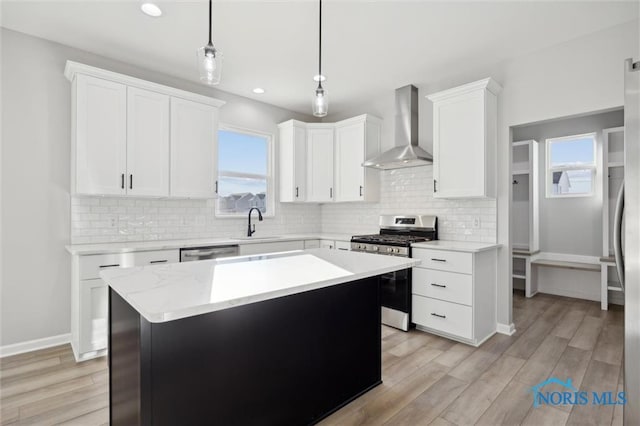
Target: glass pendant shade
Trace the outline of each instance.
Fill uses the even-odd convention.
[[[315,91],[315,95],[313,99],[313,115],[317,117],[323,117],[327,115],[328,111],[328,106],[329,100],[327,91],[321,87],[318,87]]]
[[[198,49],[197,52],[198,67],[201,81],[202,81],[210,85],[216,85],[220,82],[223,58],[222,52],[215,48],[212,43],[208,43],[207,45]]]

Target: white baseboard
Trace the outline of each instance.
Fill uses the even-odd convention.
[[[0,346],[0,358],[4,357],[38,350],[70,343],[71,339],[71,333],[65,334],[38,339],[2,346]]]
[[[499,323],[497,325],[496,331],[501,334],[509,335],[509,336],[513,335],[516,331],[514,323],[508,324],[510,325]]]

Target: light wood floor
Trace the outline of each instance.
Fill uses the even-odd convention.
[[[622,390],[623,312],[618,306],[603,312],[596,303],[539,294],[531,300],[514,294],[514,318],[518,332],[513,336],[496,335],[478,349],[417,331],[405,333],[383,326],[383,384],[374,389],[326,419],[322,425],[386,424],[391,425],[472,425],[524,424],[529,425],[622,425],[622,409],[618,406],[582,406],[569,409],[550,407],[533,408],[530,387],[552,376],[572,379],[574,385],[581,390]],[[75,364],[69,345],[0,359],[0,398],[2,424],[56,424],[99,425],[108,423],[108,391],[106,358]]]

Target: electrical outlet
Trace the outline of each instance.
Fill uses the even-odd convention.
[[[473,218],[473,228],[475,229],[479,229],[481,225],[481,221],[480,217],[477,216]]]

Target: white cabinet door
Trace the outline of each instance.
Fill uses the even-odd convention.
[[[105,349],[107,347],[108,291],[107,285],[100,279],[93,279],[89,280],[80,280],[80,352],[83,353]]]
[[[154,196],[163,197],[169,195],[169,96],[150,91],[129,87],[127,93],[127,194],[139,196]]]
[[[333,200],[333,174],[334,152],[333,140],[334,133],[333,128],[311,128],[307,130],[307,196],[305,200],[315,202],[329,202]]]
[[[428,96],[433,103],[433,145],[434,163],[433,174],[434,178],[433,187],[435,198],[494,198],[496,185],[497,107],[497,94],[502,88],[489,78]]]
[[[171,162],[170,195],[176,197],[201,198],[214,198],[216,194],[216,158],[218,108],[211,106],[183,99],[171,97],[171,140],[170,144]]]
[[[456,197],[475,197],[484,195],[485,156],[484,131],[484,96],[477,92],[464,97],[442,102],[434,105],[434,157],[438,159],[434,163],[435,197],[449,198]]]
[[[306,164],[307,160],[306,153],[306,134],[305,123],[290,120],[279,125],[279,152],[280,198],[280,202],[300,202],[306,200]]]
[[[360,201],[364,199],[364,168],[361,166],[365,159],[364,151],[365,133],[365,127],[364,123],[357,123],[336,127],[335,156],[336,164],[335,201]]]
[[[78,75],[74,86],[72,119],[75,135],[72,157],[73,166],[72,175],[72,190],[78,194],[125,195],[126,153],[126,137],[127,93],[125,85],[83,75]]]

